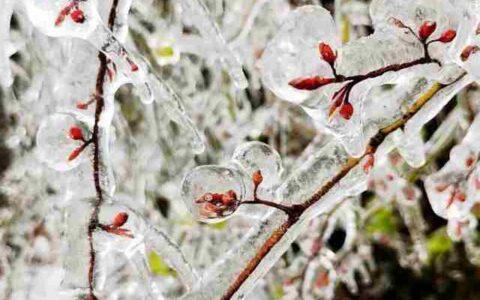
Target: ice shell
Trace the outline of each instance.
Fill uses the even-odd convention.
[[[182,197],[187,207],[194,217],[200,221],[208,223],[214,223],[223,221],[233,214],[238,206],[240,200],[244,198],[245,194],[245,184],[241,173],[237,170],[225,167],[210,165],[206,165],[195,168],[186,175],[182,183]],[[204,206],[209,203],[200,200],[207,194],[224,194],[230,191],[234,191],[236,198],[235,202],[230,206],[222,206],[217,214],[211,213]]]

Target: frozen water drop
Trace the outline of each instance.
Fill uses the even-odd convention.
[[[219,166],[208,165],[198,167],[189,172],[184,179],[182,185],[182,194],[184,202],[191,213],[200,221],[208,223],[212,223],[221,222],[234,213],[245,194],[245,185],[241,174],[237,170]]]
[[[278,183],[283,171],[282,161],[278,152],[269,145],[259,142],[249,142],[237,147],[232,157],[232,161],[240,166],[247,175],[248,176],[252,176],[257,171],[261,171],[263,178],[260,188],[268,189],[273,187]]]
[[[86,149],[79,150],[84,144],[80,137],[74,136],[76,134],[80,134],[85,140],[89,133],[88,129],[84,123],[80,122],[76,118],[71,115],[63,113],[57,113],[45,118],[39,127],[36,138],[37,144],[37,152],[38,158],[52,168],[58,171],[66,171],[77,167],[85,158]],[[73,158],[74,153],[77,154],[75,158]],[[71,131],[75,128],[75,132]]]

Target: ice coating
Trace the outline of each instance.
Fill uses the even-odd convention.
[[[69,132],[72,127],[77,128],[85,138],[88,138],[90,125],[82,122],[72,114],[62,113],[57,113],[45,118],[39,127],[37,134],[38,154],[38,158],[50,167],[58,171],[66,171],[75,168],[87,159],[85,153],[89,153],[88,148],[77,155],[76,159],[69,159],[73,152],[84,144],[81,140],[74,140]]]
[[[203,0],[182,0],[181,3],[185,19],[192,23],[200,32],[202,36],[212,42],[213,49],[232,79],[237,89],[247,89],[248,83],[243,72],[242,67],[237,56],[230,48],[227,44],[218,27],[218,26],[209,15],[208,9],[202,1]]]
[[[219,222],[223,221],[235,212],[240,202],[245,196],[245,184],[242,176],[237,170],[219,166],[207,166],[198,167],[189,172],[182,181],[182,196],[185,204],[194,217],[200,221],[210,223]]]
[[[14,52],[13,45],[10,40],[10,21],[14,6],[15,1],[9,0],[2,0],[0,3],[0,7],[2,7],[2,11],[0,17],[0,68],[2,71],[2,75],[0,75],[0,84],[5,87],[10,86],[13,82],[13,78],[10,63],[10,57]]]
[[[478,183],[478,169],[477,164],[480,147],[478,143],[478,135],[480,123],[480,119],[477,115],[467,134],[460,145],[455,146],[450,153],[450,160],[438,172],[428,176],[425,181],[425,185],[431,206],[437,215],[447,219],[460,219],[465,217],[478,199],[478,191],[480,186]]]
[[[328,64],[319,58],[318,45],[321,42],[328,44],[334,51],[340,47],[340,42],[334,22],[330,14],[326,9],[316,6],[304,6],[288,15],[276,35],[269,43],[262,55],[259,65],[262,71],[262,79],[265,85],[275,93],[279,98],[296,103],[301,103],[311,96],[311,92],[299,91],[288,84],[291,80],[303,76],[316,75],[331,76],[331,70]],[[322,27],[322,31],[317,29]]]

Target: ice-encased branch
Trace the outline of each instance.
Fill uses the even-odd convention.
[[[301,216],[298,220],[286,219],[281,212],[274,211],[250,231],[240,243],[230,251],[215,265],[204,274],[201,281],[192,292],[185,295],[183,299],[210,299],[241,299],[252,289],[255,284],[274,264],[303,230],[309,218],[315,217],[322,213],[326,213],[340,200],[345,196],[345,192],[352,183],[349,179],[352,173],[357,171],[364,157],[375,153],[387,136],[401,128],[420,111],[429,102],[442,102],[444,97],[449,97],[451,91],[472,81],[469,76],[462,74],[458,79],[449,84],[434,83],[423,95],[419,97],[402,117],[394,121],[371,138],[366,152],[360,158],[352,158],[345,154],[338,156],[340,161],[332,161],[330,168],[335,172],[326,171],[334,174],[328,179],[321,178],[321,182],[310,181],[303,184],[320,186],[312,196],[303,202],[304,209]],[[319,155],[318,160],[329,160],[334,152],[324,156]],[[297,181],[294,176],[290,181]],[[304,172],[309,172],[307,167]],[[296,184],[301,185],[302,181]]]

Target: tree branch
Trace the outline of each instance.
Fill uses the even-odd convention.
[[[300,218],[304,214],[306,210],[316,203],[347,175],[353,169],[359,164],[364,157],[374,154],[388,135],[401,128],[431,99],[440,91],[462,79],[466,75],[463,74],[453,82],[448,84],[441,84],[437,82],[432,85],[424,94],[420,96],[403,116],[388,126],[378,131],[371,139],[363,155],[357,158],[350,157],[337,174],[334,176],[314,193],[310,198],[300,205],[301,207],[299,214]],[[220,299],[223,300],[229,300],[239,290],[242,285],[255,270],[256,268],[268,254],[273,247],[281,240],[292,226],[298,222],[299,218],[296,219],[288,218],[283,224],[276,229],[264,243],[254,257],[249,261],[245,267],[239,274]]]
[[[100,178],[100,146],[100,131],[99,124],[104,107],[104,88],[105,78],[107,71],[107,57],[103,52],[99,52],[98,57],[100,64],[97,74],[95,90],[95,101],[96,105],[95,110],[95,118],[92,135],[93,151],[93,176],[96,193],[96,198],[89,221],[87,233],[90,251],[90,257],[88,269],[88,283],[89,293],[86,299],[89,300],[93,300],[97,299],[94,293],[94,271],[96,263],[96,255],[93,243],[93,234],[99,225],[99,215],[101,207],[104,201]],[[112,30],[115,22],[117,9],[119,0],[113,0],[108,19],[108,26],[110,30]]]

